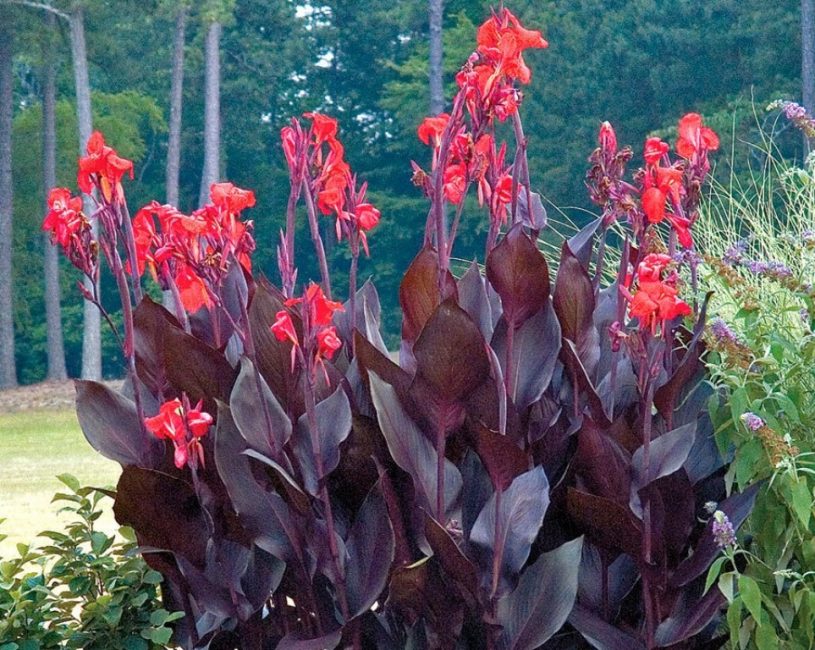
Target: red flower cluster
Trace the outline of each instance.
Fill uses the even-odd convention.
[[[338,239],[342,239],[343,226],[355,227],[362,235],[362,241],[366,242],[364,233],[377,225],[381,213],[369,203],[364,203],[364,193],[353,202],[349,195],[353,195],[355,182],[348,163],[344,159],[344,147],[337,137],[338,127],[337,119],[316,112],[302,115],[313,122],[308,132],[304,133],[296,120],[292,120],[292,125],[281,128],[281,140],[285,156],[293,178],[298,178],[302,170],[316,170],[314,178],[308,177],[309,186],[315,194],[317,207],[323,215],[335,214],[336,218],[336,230]]]
[[[334,312],[345,310],[341,303],[327,299],[321,287],[311,282],[302,297],[288,299],[284,305],[289,308],[299,305],[303,329],[305,356],[313,359],[315,366],[322,366],[325,373],[324,359],[332,360],[334,354],[341,346],[341,342],[332,323]],[[301,346],[290,314],[287,310],[280,310],[276,315],[275,323],[271,326],[271,330],[277,339],[281,341],[289,340],[292,344],[292,369],[295,365],[297,350]]]
[[[655,335],[660,324],[691,313],[690,307],[678,297],[676,272],[672,271],[667,278],[663,279],[663,273],[672,262],[671,256],[663,254],[648,254],[639,264],[637,270],[638,291],[632,295],[625,291],[627,297],[630,301],[630,316],[638,318],[642,329],[648,329]]]
[[[121,185],[121,180],[125,173],[129,173],[133,179],[133,165],[132,161],[119,157],[115,150],[105,144],[104,137],[99,131],[95,131],[88,140],[86,151],[88,155],[79,159],[77,181],[80,190],[86,194],[90,194],[94,187],[98,188],[102,196],[107,203],[123,203],[124,195]]]
[[[455,79],[465,95],[465,100],[471,115],[482,114],[491,118],[494,114],[501,122],[516,113],[520,98],[514,84],[515,80],[526,85],[531,79],[531,72],[523,60],[523,51],[532,48],[547,48],[548,44],[539,31],[526,29],[508,9],[502,8],[478,28],[477,49]]]
[[[681,118],[678,125],[679,136],[676,143],[676,152],[688,162],[669,163],[669,145],[658,138],[647,138],[643,153],[646,165],[643,180],[641,200],[643,210],[650,223],[660,223],[667,217],[677,234],[680,245],[690,247],[693,243],[690,228],[693,222],[694,212],[690,205],[685,206],[688,210],[683,210],[682,203],[695,203],[696,199],[687,199],[688,187],[699,185],[709,170],[708,152],[716,150],[720,141],[713,130],[703,125],[700,114],[690,113]]]
[[[251,269],[251,254],[255,246],[251,233],[252,223],[239,221],[239,212],[256,204],[254,192],[239,188],[230,183],[215,183],[210,190],[211,203],[187,216],[171,205],[162,205],[155,201],[140,209],[133,220],[133,226],[139,275],[149,266],[154,276],[161,282],[159,271],[166,262],[178,289],[184,307],[190,314],[203,307],[210,307],[213,303],[209,288],[216,286],[228,269],[229,261],[232,256],[247,270]]]
[[[175,448],[174,461],[177,468],[183,468],[192,459],[194,466],[198,462],[204,467],[203,448],[200,441],[208,432],[214,420],[211,415],[201,410],[202,406],[201,400],[194,408],[190,408],[185,397],[185,405],[178,398],[168,401],[161,405],[158,416],[145,419],[145,427],[158,438],[171,440]]]
[[[52,240],[60,245],[67,253],[72,240],[82,228],[90,227],[88,221],[82,213],[82,197],[72,197],[70,191],[66,188],[54,188],[49,192],[48,203],[49,210],[42,225],[42,230],[51,232]]]

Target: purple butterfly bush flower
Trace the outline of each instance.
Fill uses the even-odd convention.
[[[738,343],[738,337],[724,320],[716,316],[709,324],[710,331],[717,341],[721,342],[730,341],[728,342]]]
[[[736,545],[736,539],[734,527],[726,514],[722,510],[718,510],[713,514],[712,533],[715,541],[719,548],[724,549],[728,547]]]
[[[747,429],[754,432],[760,429],[765,426],[765,422],[758,416],[754,413],[750,412],[746,412],[740,416],[741,422],[745,425]]]

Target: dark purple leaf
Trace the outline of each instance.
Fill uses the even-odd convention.
[[[75,380],[77,417],[82,431],[91,446],[104,456],[118,462],[124,466],[131,465],[149,468],[158,466],[163,456],[164,444],[147,431],[139,421],[133,402],[102,384],[93,381]]]
[[[539,231],[545,229],[547,222],[547,212],[542,202],[540,194],[536,192],[530,192],[531,200],[531,211],[528,204],[526,191],[519,191],[518,196],[518,213],[524,225],[534,231]]]
[[[484,573],[492,579],[493,558],[497,555],[502,579],[507,580],[519,572],[527,560],[533,543],[542,524],[544,516],[549,504],[549,484],[543,468],[537,467],[516,478],[507,490],[501,493],[496,491],[483,507],[471,531],[470,542],[486,551],[480,554],[485,569]]]
[[[398,466],[410,475],[419,500],[420,506],[429,512],[434,512],[437,492],[437,460],[438,456],[434,447],[403,408],[392,386],[383,381],[374,371],[369,374],[372,397],[376,408],[379,425],[387,444],[391,456]],[[454,509],[459,500],[462,484],[461,475],[456,467],[449,460],[445,460],[444,478],[445,494],[445,509],[447,513]]]
[[[284,309],[282,297],[276,294],[275,290],[263,282],[259,282],[254,292],[249,308],[250,327],[255,345],[257,366],[272,391],[286,411],[296,417],[300,414],[294,405],[302,401],[295,378],[291,375],[291,342],[277,340],[270,330],[275,321],[277,312]],[[295,328],[299,323],[295,322]]]
[[[669,584],[673,587],[683,587],[705,572],[716,557],[720,554],[721,550],[715,541],[712,529],[712,517],[706,527],[692,555],[681,563],[671,577]],[[735,530],[739,528],[753,509],[757,493],[763,483],[755,483],[742,492],[732,495],[727,499],[719,504],[718,508],[728,516]]]
[[[544,257],[535,244],[524,232],[522,224],[515,225],[489,254],[486,264],[487,279],[501,298],[505,318],[510,326],[517,327],[537,312],[545,303],[549,295],[550,288],[548,267]]]
[[[400,398],[406,398],[413,378],[404,370],[391,360],[389,356],[378,349],[370,342],[359,334],[355,336],[356,354],[356,359],[359,364],[360,372],[363,380],[368,381],[368,376],[371,371],[375,373],[387,383],[393,386]]]
[[[315,639],[308,639],[299,633],[291,633],[286,635],[276,646],[276,650],[334,650],[339,644],[342,637],[342,629]]]
[[[580,262],[585,269],[588,269],[590,264],[594,241],[594,236],[602,222],[602,217],[592,221],[581,229],[579,232],[568,240],[568,245],[573,254]]]
[[[286,563],[258,547],[253,545],[246,571],[241,578],[240,589],[256,611],[262,607],[268,600],[270,595],[276,591],[283,577],[286,567]]]
[[[206,548],[209,534],[204,514],[192,486],[185,482],[169,475],[149,469],[125,466],[117,484],[117,495],[114,505],[114,513],[118,524],[131,526],[138,532],[141,545],[172,552],[183,557],[196,566],[204,567],[206,559]]]
[[[601,425],[606,426],[610,425],[610,421],[597,391],[580,359],[579,353],[571,340],[564,339],[564,344],[561,350],[561,357],[568,371],[569,376],[572,381],[576,381],[581,392],[586,397],[587,403],[593,419]]]
[[[600,356],[599,335],[594,325],[593,316],[595,308],[594,290],[591,279],[581,263],[564,241],[553,294],[553,306],[561,327],[563,337],[572,341],[576,347],[580,358],[588,374],[592,376]]]
[[[589,494],[570,487],[567,492],[567,509],[569,516],[581,530],[585,532],[595,543],[607,549],[619,550],[634,557],[639,557],[642,548],[641,523],[634,517],[629,508],[609,499]]]
[[[720,589],[709,589],[705,595],[700,597],[695,594],[695,590],[687,589],[683,590],[673,609],[670,616],[657,627],[655,635],[655,640],[659,647],[670,646],[681,642],[695,635],[704,629],[721,611],[726,601]]]
[[[461,401],[488,378],[490,370],[489,362],[485,349],[485,342],[478,329],[465,311],[458,306],[454,300],[448,299],[436,308],[414,345],[413,352],[417,362],[417,373],[429,384],[435,401],[447,403]]]
[[[244,356],[241,360],[240,372],[233,388],[229,403],[231,413],[237,427],[251,448],[270,457],[276,456],[282,451],[292,432],[291,422],[272,392],[262,375],[257,374],[251,361]],[[268,423],[264,412],[264,403],[269,417]],[[260,383],[260,394],[257,388]]]
[[[377,485],[369,493],[358,513],[347,540],[346,547],[348,554],[346,578],[348,593],[348,605],[351,618],[355,618],[368,610],[380,596],[386,584],[390,568],[394,558],[395,546],[394,534],[385,503],[379,493]]]
[[[664,419],[671,421],[673,411],[679,404],[681,394],[694,384],[691,380],[703,370],[704,364],[701,359],[704,349],[703,338],[707,309],[712,293],[707,293],[694,328],[693,337],[685,349],[681,360],[666,383],[657,389],[654,396],[654,404]]]
[[[473,435],[473,446],[487,471],[496,490],[505,491],[510,485],[514,479],[530,469],[530,459],[527,453],[522,450],[508,437],[492,431],[478,424]]]
[[[496,618],[503,627],[497,643],[498,650],[534,650],[540,647],[558,631],[566,621],[573,608],[577,591],[577,580],[583,540],[578,538],[560,546],[552,551],[541,555],[538,560],[524,571],[515,590],[505,598],[499,600]]]
[[[612,621],[616,616],[623,600],[639,580],[639,574],[634,560],[627,554],[618,554],[601,549],[585,541],[583,549],[579,574],[578,597],[578,602],[582,605],[597,612],[603,612],[603,558],[605,563],[607,589],[607,606]],[[616,560],[610,560],[617,554]]]
[[[488,341],[492,338],[494,328],[492,310],[484,278],[477,263],[473,261],[458,283],[459,304],[470,316],[473,321],[478,327],[484,339]]]
[[[306,413],[299,418],[292,442],[293,450],[301,470],[305,488],[311,495],[317,495],[324,479],[336,469],[340,460],[340,446],[350,433],[352,421],[352,415],[349,402],[343,389],[340,385],[330,397],[316,404],[315,410],[318,430],[313,437]],[[318,470],[319,464],[315,461],[318,452],[322,463],[322,475]],[[319,444],[319,450],[312,447],[315,436]]]
[[[457,293],[454,277],[448,272],[445,273],[443,292],[439,291],[439,264],[437,252],[430,247],[424,247],[414,259],[404,275],[399,292],[399,298],[403,314],[402,335],[410,346],[417,340],[426,323],[440,303],[449,297],[456,297]]]
[[[493,493],[494,489],[491,481],[478,456],[473,450],[469,448],[461,465],[461,471],[463,480],[462,499],[462,525],[465,539],[469,539],[472,528],[479,514]]]
[[[137,374],[153,394],[167,393],[169,388],[163,352],[165,348],[164,338],[170,327],[180,328],[179,321],[162,306],[154,302],[149,296],[145,296],[134,311],[134,346],[136,357]]]
[[[381,318],[381,309],[378,294],[372,282],[368,279],[357,291],[355,296],[356,318],[356,327],[366,338],[377,346],[381,338],[379,331],[379,325]],[[350,300],[344,302],[344,311],[337,311],[334,315],[334,322],[342,339],[350,344],[352,340]],[[366,318],[366,307],[368,311],[368,318]],[[368,324],[372,326],[369,330]]]
[[[476,567],[463,553],[445,528],[430,515],[425,512],[425,523],[424,532],[431,549],[446,573],[463,589],[474,599],[478,597],[478,577]]]
[[[578,444],[574,462],[574,468],[589,491],[593,494],[625,504],[629,500],[631,478],[630,474],[631,458],[627,451],[613,438],[608,430],[603,430],[589,417],[584,417],[582,426],[577,434]]]
[[[568,618],[568,622],[583,635],[586,640],[597,650],[645,650],[645,646],[640,639],[629,634],[608,623],[580,604],[576,604]]]
[[[650,442],[650,466],[647,477],[645,476],[644,459],[644,446],[637,449],[631,458],[632,474],[630,506],[637,516],[642,516],[642,508],[638,492],[652,482],[664,476],[671,474],[681,468],[687,459],[694,442],[696,423],[692,422],[662,435]]]
[[[236,427],[228,408],[222,406],[219,410],[215,438],[215,464],[241,523],[259,547],[285,561],[302,558],[302,533],[296,525],[289,507],[277,493],[264,489],[253,476],[249,457],[243,453],[247,450],[247,444]]]
[[[266,465],[272,469],[274,473],[280,481],[285,491],[289,503],[299,514],[303,515],[307,513],[311,506],[311,498],[304,492],[288,470],[272,459],[250,448],[245,448],[241,453]],[[288,463],[288,458],[283,461]]]
[[[561,329],[551,303],[548,299],[542,308],[515,331],[513,343],[513,366],[515,373],[513,381],[514,394],[513,401],[517,408],[522,409],[539,400],[551,381],[561,347]],[[506,372],[507,323],[502,317],[495,331],[491,344],[501,364],[502,373]]]

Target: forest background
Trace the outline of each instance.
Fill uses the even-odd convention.
[[[338,117],[348,162],[369,185],[370,199],[382,211],[382,222],[370,236],[371,257],[361,265],[361,277],[373,276],[382,300],[385,333],[395,340],[399,327],[398,282],[421,242],[427,204],[411,181],[411,159],[426,166],[427,151],[415,135],[423,116],[449,108],[440,95],[450,98],[455,74],[471,50],[473,30],[489,12],[490,3],[473,0],[209,0],[185,3],[162,0],[56,1],[0,0],[0,387],[70,376],[94,377],[100,369],[83,357],[83,306],[74,269],[50,253],[40,226],[45,210],[48,149],[54,140],[56,184],[73,188],[84,112],[78,38],[83,35],[92,123],[121,154],[135,162],[135,178],[125,185],[132,213],[152,199],[177,203],[182,212],[197,209],[210,182],[221,179],[255,190],[259,203],[251,212],[258,248],[253,263],[276,283],[275,245],[284,220],[289,185],[278,133],[291,117],[314,109]],[[812,0],[693,0],[563,1],[515,0],[510,7],[528,27],[541,30],[551,47],[532,54],[534,73],[523,107],[533,189],[544,195],[552,227],[544,237],[591,219],[583,178],[601,120],[612,121],[621,143],[636,143],[652,132],[668,137],[679,116],[693,109],[724,139],[715,172],[720,179],[743,173],[763,155],[751,146],[760,132],[774,134],[784,156],[800,159],[806,154],[801,136],[764,107],[777,97],[800,101],[812,108],[812,35]],[[478,246],[488,225],[475,205],[466,207],[457,247],[463,261],[484,255]],[[102,326],[101,371],[107,377],[122,375],[118,344]],[[332,219],[323,222],[338,287],[348,247],[331,246]],[[46,278],[54,279],[57,267],[59,295],[60,309],[46,319]],[[301,265],[300,280],[318,276],[316,263]],[[112,279],[103,277],[102,292],[114,302]],[[54,99],[53,140],[48,137],[50,97]],[[174,62],[178,103],[171,111]]]

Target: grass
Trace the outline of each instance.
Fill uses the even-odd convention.
[[[74,474],[83,485],[106,486],[115,485],[119,471],[118,464],[103,457],[90,447],[80,430],[74,412],[70,410],[58,411],[28,411],[6,414],[0,413],[0,518],[5,518],[0,531],[8,537],[0,543],[0,558],[15,553],[16,543],[31,543],[40,531],[61,527],[56,505],[51,504],[52,497],[63,486],[55,476],[65,473]],[[116,530],[109,504],[100,523],[103,529]]]

